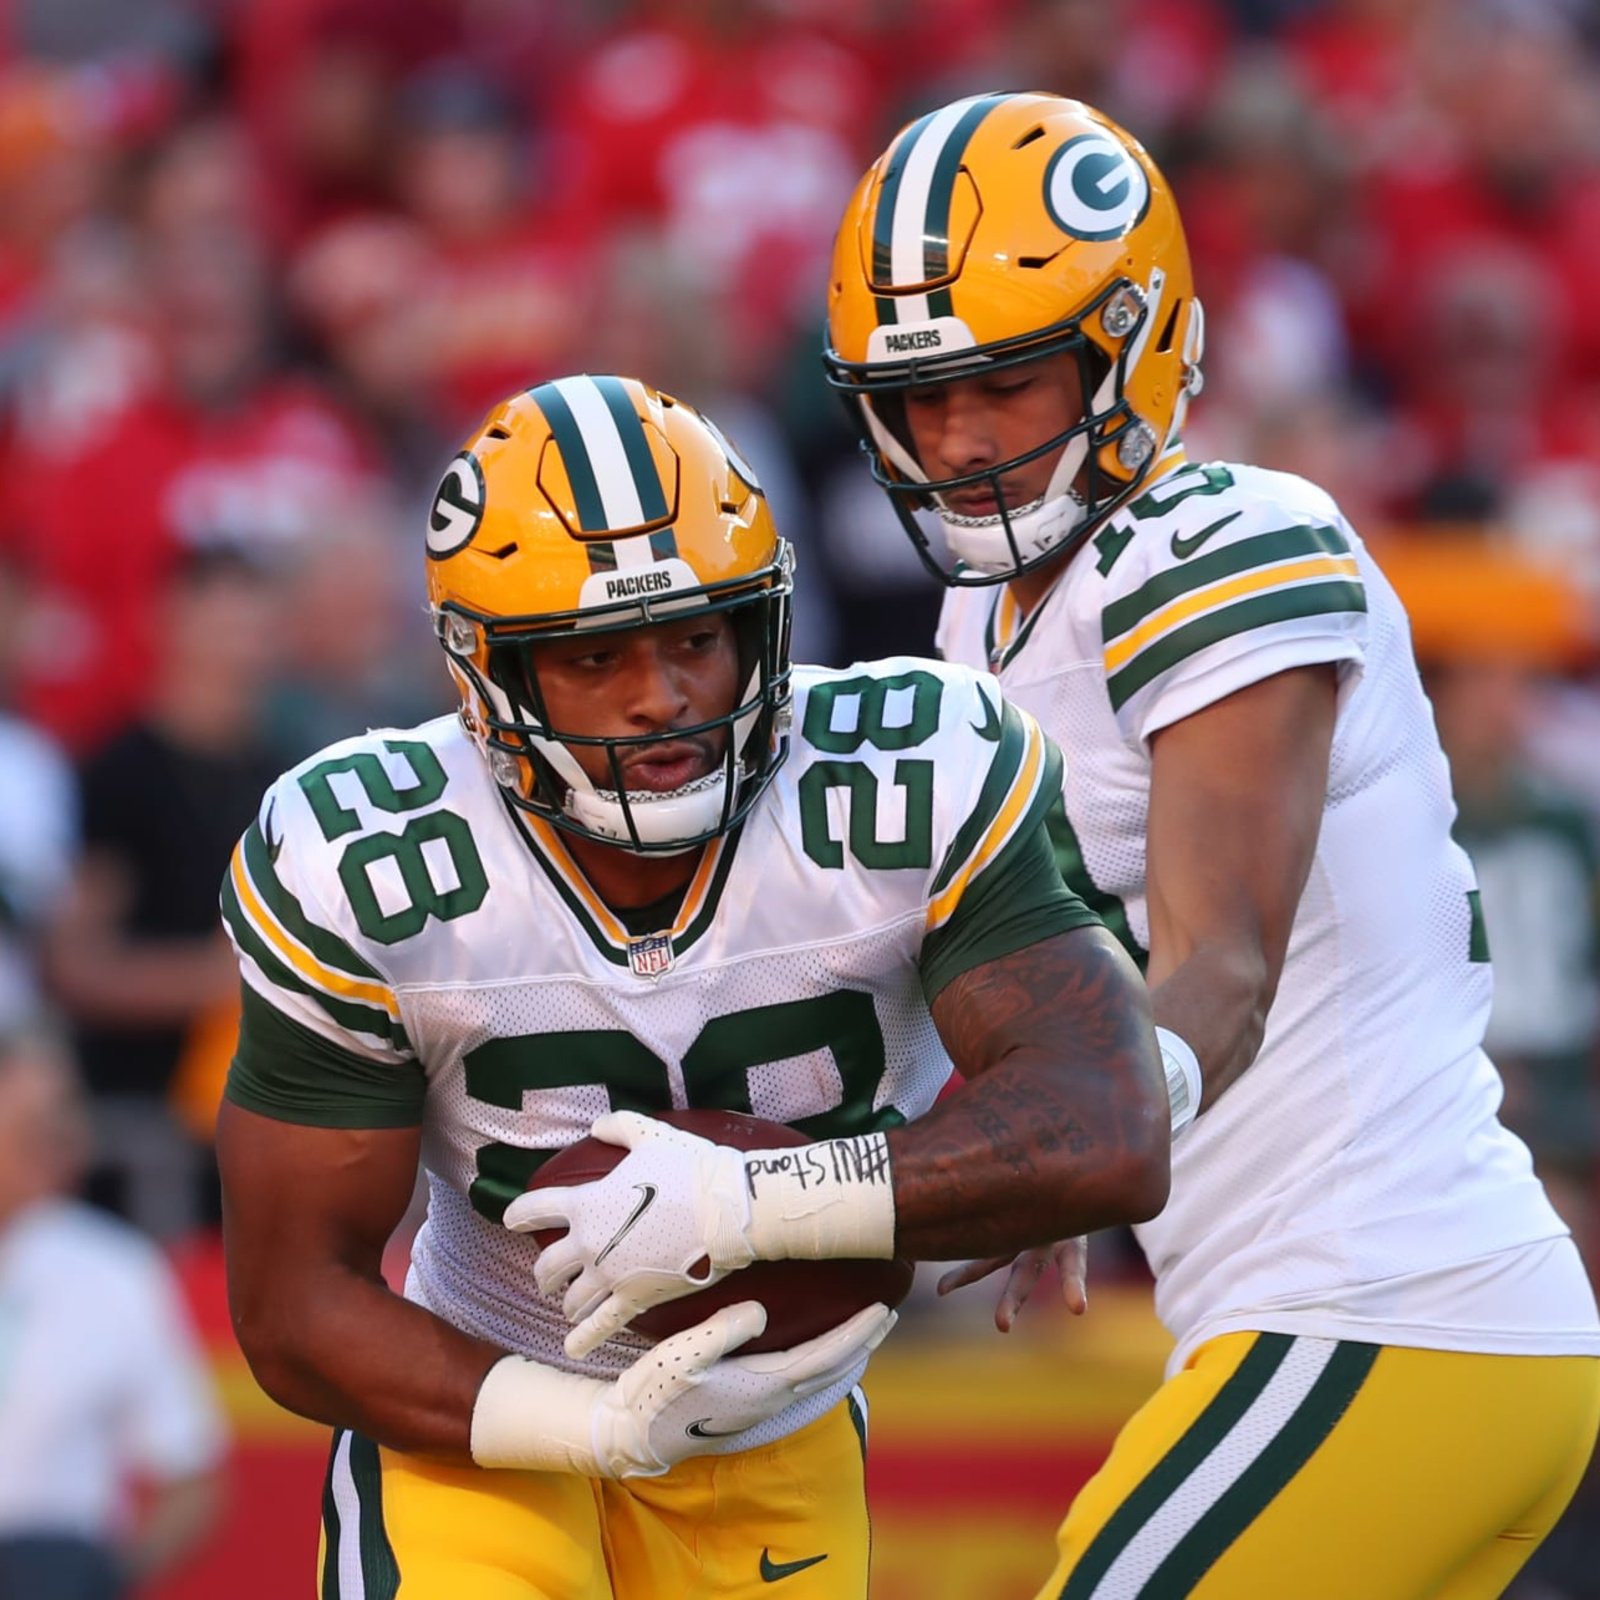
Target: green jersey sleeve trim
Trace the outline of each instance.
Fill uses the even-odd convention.
[[[959,974],[1057,934],[1080,927],[1101,925],[1098,917],[1059,877],[1041,806],[1012,842],[967,888],[952,918],[926,936],[918,961],[922,988],[929,1003]]]
[[[1349,543],[1336,528],[1319,525],[1299,525],[1247,538],[1156,574],[1132,593],[1105,606],[1102,615],[1103,636],[1108,645],[1181,596],[1242,573],[1281,562],[1319,556],[1350,556]]]
[[[985,724],[975,730],[997,746],[976,802],[956,833],[929,888],[929,926],[934,929],[948,920],[970,880],[996,859],[1021,828],[1030,824],[1042,793],[1061,790],[1062,764],[1060,752],[1031,716],[1008,703],[1000,714],[984,695]]]
[[[303,946],[321,963],[347,974],[382,983],[382,975],[335,934],[311,921],[298,900],[282,882],[276,871],[274,850],[268,844],[258,824],[253,823],[242,838],[242,861],[245,873],[261,899],[286,933]]]
[[[1118,711],[1143,688],[1197,652],[1239,634],[1281,623],[1322,615],[1366,612],[1366,592],[1359,580],[1335,579],[1279,589],[1228,605],[1174,628],[1130,658],[1124,667],[1108,675],[1107,686],[1113,709]]]
[[[241,955],[249,958],[269,983],[312,1000],[338,1027],[406,1053],[411,1047],[399,1016],[382,1007],[336,994],[300,975],[265,939],[242,906],[231,870],[223,881],[221,899],[222,918]],[[380,988],[376,992],[387,995],[388,991]]]
[[[278,1121],[329,1128],[372,1129],[420,1127],[426,1092],[426,1077],[420,1062],[380,1063],[345,1050],[289,1018],[244,983],[239,1043],[228,1074],[224,1097],[245,1109]]]

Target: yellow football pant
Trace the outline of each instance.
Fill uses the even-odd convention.
[[[1588,1464],[1600,1422],[1600,1358],[1466,1354],[1247,1332],[1211,1340],[1128,1421],[1104,1466],[1079,1494],[1058,1534],[1058,1564],[1037,1600],[1418,1600],[1473,1600],[1500,1595],[1561,1514]]]
[[[854,1397],[788,1438],[754,1451],[686,1461],[660,1477],[609,1482],[567,1474],[448,1467],[391,1451],[349,1432],[336,1432],[324,1500],[317,1600],[750,1600],[778,1593],[785,1600],[866,1600],[870,1541],[864,1489],[865,1415]]]

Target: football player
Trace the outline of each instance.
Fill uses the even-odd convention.
[[[743,1302],[654,1347],[618,1327],[567,1340],[572,1255],[598,1232],[621,1251],[676,1227],[648,1177],[570,1210],[574,1236],[541,1254],[529,1234],[553,1190],[522,1194],[541,1162],[600,1123],[645,1139],[668,1107],[731,1108],[798,1125],[818,1142],[775,1162],[762,1189],[817,1250],[945,1257],[1016,1250],[1158,1212],[1166,1195],[1170,1119],[1146,993],[1131,959],[1054,871],[1045,821],[1061,785],[1059,753],[985,673],[902,658],[834,673],[790,666],[790,558],[752,471],[707,418],[629,378],[580,376],[545,383],[500,405],[444,473],[426,534],[431,615],[462,700],[459,715],[344,741],[274,784],[233,857],[222,900],[243,973],[243,1029],[218,1127],[232,1311],[242,1346],[269,1394],[336,1429],[324,1505],[321,1595],[419,1600],[644,1600],[666,1594],[752,1596],[780,1578],[795,1600],[866,1595],[868,1542],[857,1378],[893,1318],[881,1304],[793,1351],[740,1355],[766,1314]],[[380,1257],[408,1205],[420,1157],[429,1197],[402,1298],[384,1286]],[[706,1216],[737,1212],[747,1175],[732,1154],[707,1145]],[[713,1249],[715,1263],[773,1241],[735,1231]],[[675,1285],[695,1287],[693,1258],[671,1260]],[[954,1064],[969,1081],[930,1111]]]
[[[1387,1596],[1499,1594],[1560,1513],[1590,1456],[1600,1409],[1600,1332],[1584,1268],[1518,1142],[1496,1120],[1501,1084],[1480,1046],[1491,1000],[1488,954],[1471,865],[1452,841],[1450,785],[1395,594],[1336,504],[1311,482],[1246,465],[1186,459],[1182,424],[1199,383],[1204,326],[1173,193],[1140,144],[1091,107],[1045,94],[991,94],[949,104],[904,128],[858,186],[835,241],[825,367],[858,422],[869,464],[923,558],[949,586],[937,640],[946,660],[987,669],[1072,755],[1052,836],[1064,874],[1146,970],[1176,1115],[1171,1203],[1137,1232],[1157,1281],[1156,1308],[1176,1341],[1165,1385],[1132,1420],[1060,1528],[1058,1563],[1041,1595]]]
[[[1140,145],[1092,108],[1053,95],[976,95],[931,112],[904,128],[859,184],[839,230],[831,273],[826,371],[857,419],[869,464],[926,563],[950,586],[937,638],[946,660],[997,673],[1009,705],[1030,711],[1071,756],[1051,832],[1062,873],[1147,971],[1177,1134],[1168,1207],[1136,1231],[1157,1281],[1156,1308],[1175,1340],[1166,1383],[1130,1422],[1063,1522],[1043,1600],[1132,1595],[1346,1600],[1499,1594],[1563,1509],[1590,1456],[1600,1413],[1600,1325],[1582,1264],[1519,1142],[1497,1122],[1501,1085],[1481,1046],[1491,996],[1488,954],[1471,865],[1452,840],[1450,785],[1395,594],[1330,496],[1295,476],[1185,458],[1183,416],[1199,385],[1204,326],[1172,191]],[[769,1210],[770,1159],[750,1154],[744,1203],[699,1209],[712,1261],[842,1249],[789,1194]],[[592,1245],[541,1264],[571,1274],[577,1343],[669,1290],[632,1240],[598,1263]],[[680,1190],[654,1155],[660,1210]],[[900,1201],[899,1151],[889,1138],[891,1193]]]

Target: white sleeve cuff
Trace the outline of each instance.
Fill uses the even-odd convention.
[[[1200,1107],[1203,1085],[1200,1066],[1195,1052],[1187,1042],[1170,1030],[1158,1025],[1155,1029],[1163,1061],[1169,1098],[1172,1138],[1176,1138],[1194,1119]]]

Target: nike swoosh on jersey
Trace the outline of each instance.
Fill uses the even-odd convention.
[[[981,723],[970,724],[978,734],[987,741],[998,743],[1001,737],[1001,717],[992,701],[980,691],[980,697],[984,705],[985,720]]]
[[[607,1244],[595,1258],[594,1265],[598,1266],[624,1239],[654,1202],[658,1194],[657,1186],[647,1183],[641,1183],[634,1186],[641,1196],[640,1200]]]
[[[769,1548],[763,1548],[759,1572],[763,1581],[769,1583],[775,1582],[823,1562],[828,1558],[826,1553],[790,1562],[776,1562],[772,1560]]]
[[[1242,511],[1236,511],[1207,526],[1188,538],[1175,533],[1171,540],[1171,550],[1173,555],[1180,559],[1185,559],[1197,550],[1215,533],[1242,515]]]

